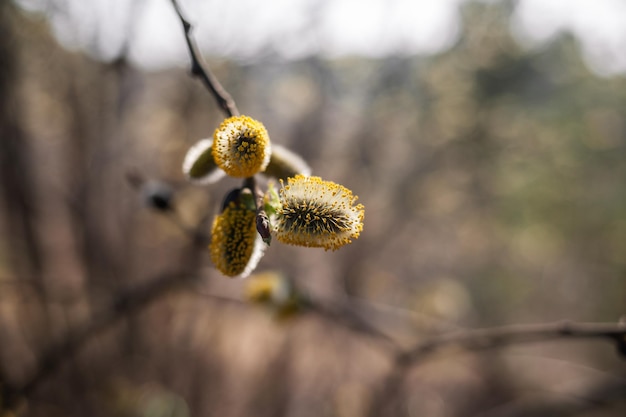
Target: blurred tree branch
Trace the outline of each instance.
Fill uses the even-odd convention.
[[[40,296],[44,299],[44,292],[41,276],[44,260],[44,256],[38,234],[37,223],[39,216],[31,150],[31,141],[21,124],[23,105],[17,91],[18,81],[21,76],[19,67],[21,58],[19,54],[20,43],[16,34],[16,28],[12,19],[16,13],[14,5],[10,2],[1,2],[0,7],[0,92],[0,165],[0,203],[5,212],[5,229],[11,242],[10,248],[10,259],[20,276],[33,277],[33,282]]]
[[[7,381],[0,381],[2,406],[7,409],[13,409],[19,406],[22,400],[28,399],[39,386],[59,369],[66,362],[77,355],[86,344],[96,336],[115,325],[122,319],[145,308],[155,301],[164,296],[187,286],[195,280],[196,276],[195,271],[200,259],[200,247],[190,248],[187,267],[178,271],[164,273],[151,279],[146,283],[122,292],[116,296],[111,305],[86,324],[68,333],[64,340],[49,347],[40,354],[33,374],[24,382],[20,384],[11,384]]]
[[[411,366],[415,365],[428,356],[448,346],[457,346],[467,351],[476,351],[502,347],[509,345],[561,339],[602,339],[614,342],[619,354],[626,357],[626,323],[581,323],[566,321],[542,324],[514,325],[492,328],[457,331],[433,337],[413,347],[398,357],[398,361],[405,366]]]
[[[500,348],[512,345],[559,340],[593,339],[604,340],[614,343],[618,353],[621,357],[626,357],[626,323],[581,323],[565,321],[551,323],[539,324],[513,325],[481,329],[469,329],[450,332],[431,337],[396,355],[392,367],[373,402],[369,416],[393,415],[398,411],[392,408],[397,405],[398,399],[401,395],[406,377],[412,368],[435,354],[440,352],[446,348],[453,347],[469,352]]]

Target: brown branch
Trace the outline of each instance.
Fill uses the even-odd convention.
[[[195,42],[191,35],[193,27],[189,21],[184,17],[177,0],[170,0],[182,24],[184,31],[184,35],[191,59],[191,74],[196,77],[200,78],[203,83],[213,95],[216,100],[219,107],[230,117],[239,115],[239,112],[233,99],[230,95],[219,82],[203,61],[201,55]]]
[[[4,406],[8,409],[17,407],[21,401],[30,397],[35,390],[61,367],[68,359],[76,356],[83,348],[87,342],[119,322],[122,318],[139,311],[166,294],[181,288],[190,283],[193,276],[184,271],[164,274],[138,287],[119,294],[111,305],[91,321],[71,332],[59,343],[52,345],[40,355],[34,373],[24,383],[17,385],[10,385],[5,382],[3,389]]]
[[[615,343],[620,354],[625,355],[626,335],[626,323],[579,323],[566,321],[554,322],[555,323],[504,326],[484,329],[462,330],[433,337],[416,345],[404,353],[397,359],[406,366],[413,365],[447,346],[457,346],[467,351],[476,351],[503,347],[508,345],[562,339],[605,339]]]
[[[412,367],[424,361],[433,355],[448,347],[458,347],[465,351],[478,351],[499,348],[511,345],[554,340],[579,339],[603,339],[615,343],[618,353],[626,358],[626,323],[580,323],[565,321],[552,323],[521,325],[514,325],[482,329],[460,330],[431,337],[407,350],[400,352],[395,356],[393,365],[376,397],[372,400],[372,405],[369,411],[369,416],[395,415],[393,407],[397,406],[397,400],[401,397],[406,377]]]
[[[184,253],[185,257],[180,268],[172,272],[159,274],[146,282],[131,288],[122,291],[116,295],[110,305],[99,313],[91,320],[71,331],[59,342],[52,345],[39,354],[36,366],[31,376],[20,384],[15,384],[5,380],[0,380],[0,409],[16,409],[27,399],[31,396],[36,389],[59,369],[69,360],[81,352],[88,342],[98,335],[109,329],[126,317],[141,311],[152,303],[173,292],[188,287],[196,278],[205,244],[200,231],[203,226],[202,221],[194,231],[189,230],[190,242]],[[174,209],[167,209],[163,214],[171,214]]]

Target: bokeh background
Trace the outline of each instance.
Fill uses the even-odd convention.
[[[365,227],[360,239],[336,252],[272,244],[257,271],[282,273],[314,299],[341,306],[405,344],[448,330],[561,320],[616,322],[626,310],[626,79],[626,6],[621,1],[397,1],[199,2],[180,2],[196,28],[194,33],[209,65],[244,113],[264,122],[273,141],[301,153],[316,174],[351,188],[365,207]],[[1,1],[0,12],[0,385],[20,385],[42,368],[41,354],[108,312],[118,318],[71,353],[39,383],[19,412],[31,416],[363,416],[389,368],[389,359],[370,339],[336,323],[311,314],[281,322],[244,299],[246,281],[226,279],[213,268],[207,253],[197,251],[179,223],[207,231],[225,192],[239,183],[229,178],[209,187],[187,184],[180,170],[187,147],[212,133],[224,116],[198,80],[192,79],[180,23],[167,0],[123,1]],[[558,341],[474,354],[455,352],[434,358],[412,370],[393,416],[491,416],[546,415],[622,416],[626,409],[625,366],[607,343]],[[122,294],[171,272],[194,280],[181,291],[165,291],[142,308],[110,310]],[[147,207],[128,179],[129,172],[169,184],[175,192],[176,219]]]

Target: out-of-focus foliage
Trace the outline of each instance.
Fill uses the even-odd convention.
[[[268,253],[257,270],[279,270],[316,298],[343,300],[347,296],[370,301],[356,304],[370,322],[407,341],[444,329],[566,318],[585,321],[616,321],[626,305],[626,81],[622,78],[597,78],[584,67],[576,42],[565,34],[541,50],[525,51],[510,36],[504,7],[470,3],[463,9],[464,27],[459,43],[448,52],[432,57],[395,56],[380,60],[311,58],[298,62],[263,61],[244,65],[210,61],[215,73],[245,113],[263,121],[274,141],[301,153],[315,174],[350,187],[366,207],[365,228],[356,242],[335,253],[286,246]],[[185,263],[189,237],[164,217],[145,208],[125,177],[130,170],[171,182],[177,192],[175,202],[183,222],[192,226],[221,206],[215,199],[236,183],[231,178],[205,188],[187,184],[180,168],[186,150],[199,139],[210,135],[223,118],[206,91],[182,69],[143,74],[120,60],[105,64],[60,49],[51,38],[44,20],[7,9],[0,61],[8,57],[16,69],[0,94],[10,99],[22,139],[21,160],[3,158],[32,182],[26,193],[18,192],[20,182],[3,170],[0,236],[0,376],[22,382],[34,371],[36,354],[94,316],[117,292]],[[211,265],[207,251],[195,290],[166,297],[95,339],[36,392],[26,411],[32,416],[79,415],[268,415],[364,416],[372,391],[387,366],[384,356],[349,331],[309,316],[278,325],[254,307],[202,295],[208,293],[234,298],[242,297],[243,282],[226,280]],[[495,354],[456,357],[419,366],[411,376],[403,410],[410,415],[446,416],[479,414],[497,406],[549,402],[569,404],[596,384],[624,376],[623,367],[602,347],[584,344],[542,345]],[[22,217],[10,196],[23,198],[29,211]],[[603,416],[623,415],[624,403],[601,411]],[[2,117],[0,131],[7,132],[8,117]],[[16,218],[29,227],[15,227]]]

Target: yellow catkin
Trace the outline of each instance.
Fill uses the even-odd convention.
[[[298,315],[305,303],[304,298],[297,290],[291,281],[281,274],[276,272],[269,271],[261,274],[256,274],[247,281],[245,288],[246,299],[250,302],[263,306],[269,310],[275,319],[282,320],[293,318]]]
[[[353,195],[351,191],[345,187],[330,181],[324,181],[319,177],[299,175],[288,179],[288,183],[280,189],[280,207],[277,213],[274,230],[276,238],[281,242],[294,245],[312,247],[321,247],[327,250],[335,250],[359,237],[363,228],[364,208],[362,204],[355,204],[358,197]]]
[[[213,135],[214,140],[212,151],[215,163],[230,176],[243,178],[252,176],[265,170],[270,160],[271,152],[271,145],[268,133],[262,123],[247,116],[242,115],[229,118],[223,121]]]
[[[245,295],[248,300],[252,302],[263,303],[270,303],[277,292],[280,292],[280,288],[283,284],[281,281],[281,276],[274,273],[267,273],[263,274],[255,274],[247,283],[245,290]]]
[[[235,276],[242,275],[251,262],[258,262],[254,255],[257,235],[256,228],[256,213],[240,204],[232,202],[216,217],[213,223],[210,250],[211,259],[218,270],[227,276]]]

